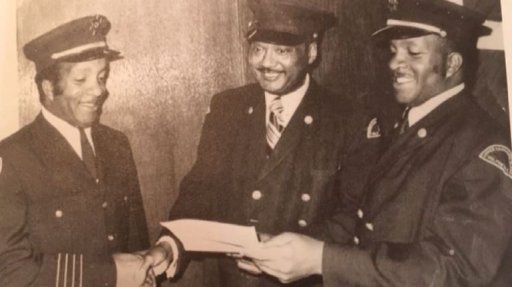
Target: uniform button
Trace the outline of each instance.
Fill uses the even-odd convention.
[[[109,207],[108,206],[108,202],[106,201],[102,203],[102,207],[105,208]]]
[[[452,256],[456,255],[455,254],[455,250],[454,249],[450,249],[449,251],[449,255]]]
[[[304,118],[304,122],[308,125],[312,124],[313,122],[313,117],[309,115],[308,115]]]
[[[355,245],[359,245],[360,241],[358,237],[356,236],[354,236],[353,241]]]
[[[366,223],[365,225],[368,230],[373,231],[374,231],[374,225],[371,223]]]
[[[128,201],[128,196],[124,196],[124,201]]]
[[[107,238],[109,241],[113,241],[115,237],[113,236],[115,235],[109,234],[107,237]]]
[[[259,221],[255,219],[249,219],[249,222],[252,223],[258,223]]]
[[[309,194],[305,193],[301,195],[301,198],[303,202],[309,202],[311,200],[311,196]]]
[[[62,218],[63,214],[64,213],[60,210],[56,210],[55,215],[57,218]]]
[[[252,192],[252,197],[254,200],[258,200],[262,198],[262,192],[258,190],[256,190]]]
[[[359,219],[362,219],[364,215],[364,212],[360,209],[357,210],[357,215]]]
[[[94,181],[98,184],[100,181],[101,180],[97,179]]]
[[[418,130],[417,134],[419,138],[425,138],[427,135],[427,130],[424,128],[422,128]]]
[[[395,129],[399,127],[399,123],[397,122],[396,121],[393,127],[395,128]]]
[[[304,227],[308,226],[307,225],[307,224],[306,220],[300,219],[298,222],[299,226]]]
[[[249,107],[248,111],[247,111],[250,116],[254,111],[253,107]]]

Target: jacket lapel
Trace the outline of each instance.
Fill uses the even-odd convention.
[[[52,179],[54,184],[60,187],[64,187],[68,185],[74,186],[78,186],[77,182],[84,184],[93,183],[93,180],[85,165],[66,140],[56,129],[47,122],[41,113],[33,123],[32,136],[33,136],[32,147],[35,152],[40,158],[42,163],[49,172],[46,174]]]
[[[404,157],[409,157],[413,152],[432,141],[431,133],[439,129],[449,116],[455,116],[454,112],[464,99],[465,94],[458,94],[435,109],[403,134],[396,137],[392,142],[386,151],[375,166],[370,182],[374,182],[389,170],[391,166]],[[424,137],[421,136],[423,133]]]
[[[254,179],[257,175],[266,160],[266,142],[265,135],[266,131],[265,122],[265,117],[266,109],[263,90],[257,86],[248,97],[247,104],[243,106],[240,129],[237,138],[236,150],[234,153],[234,158],[233,171],[236,179],[235,182],[239,182],[241,178],[249,179]]]
[[[277,144],[270,157],[263,166],[258,177],[258,181],[263,179],[283,161],[290,152],[294,150],[299,143],[304,139],[310,139],[311,137],[312,129],[314,120],[318,115],[317,101],[318,94],[316,82],[311,81],[311,83],[301,103],[300,103]]]

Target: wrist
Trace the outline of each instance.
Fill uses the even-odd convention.
[[[322,275],[322,268],[323,256],[324,242],[322,241],[318,241],[314,253],[315,251],[314,260],[315,264],[313,265],[315,266],[314,270],[314,274]]]

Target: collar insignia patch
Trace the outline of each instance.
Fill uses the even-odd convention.
[[[377,118],[373,118],[370,122],[367,128],[367,139],[381,138],[381,133],[380,128],[378,123]]]
[[[388,9],[392,12],[397,11],[399,3],[399,1],[397,0],[388,0]]]
[[[481,159],[502,171],[506,176],[512,179],[512,153],[510,149],[505,146],[501,145],[491,145],[481,152],[479,156]]]

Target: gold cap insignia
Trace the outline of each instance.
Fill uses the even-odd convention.
[[[389,10],[393,12],[398,10],[399,1],[397,0],[388,0],[388,6]]]

